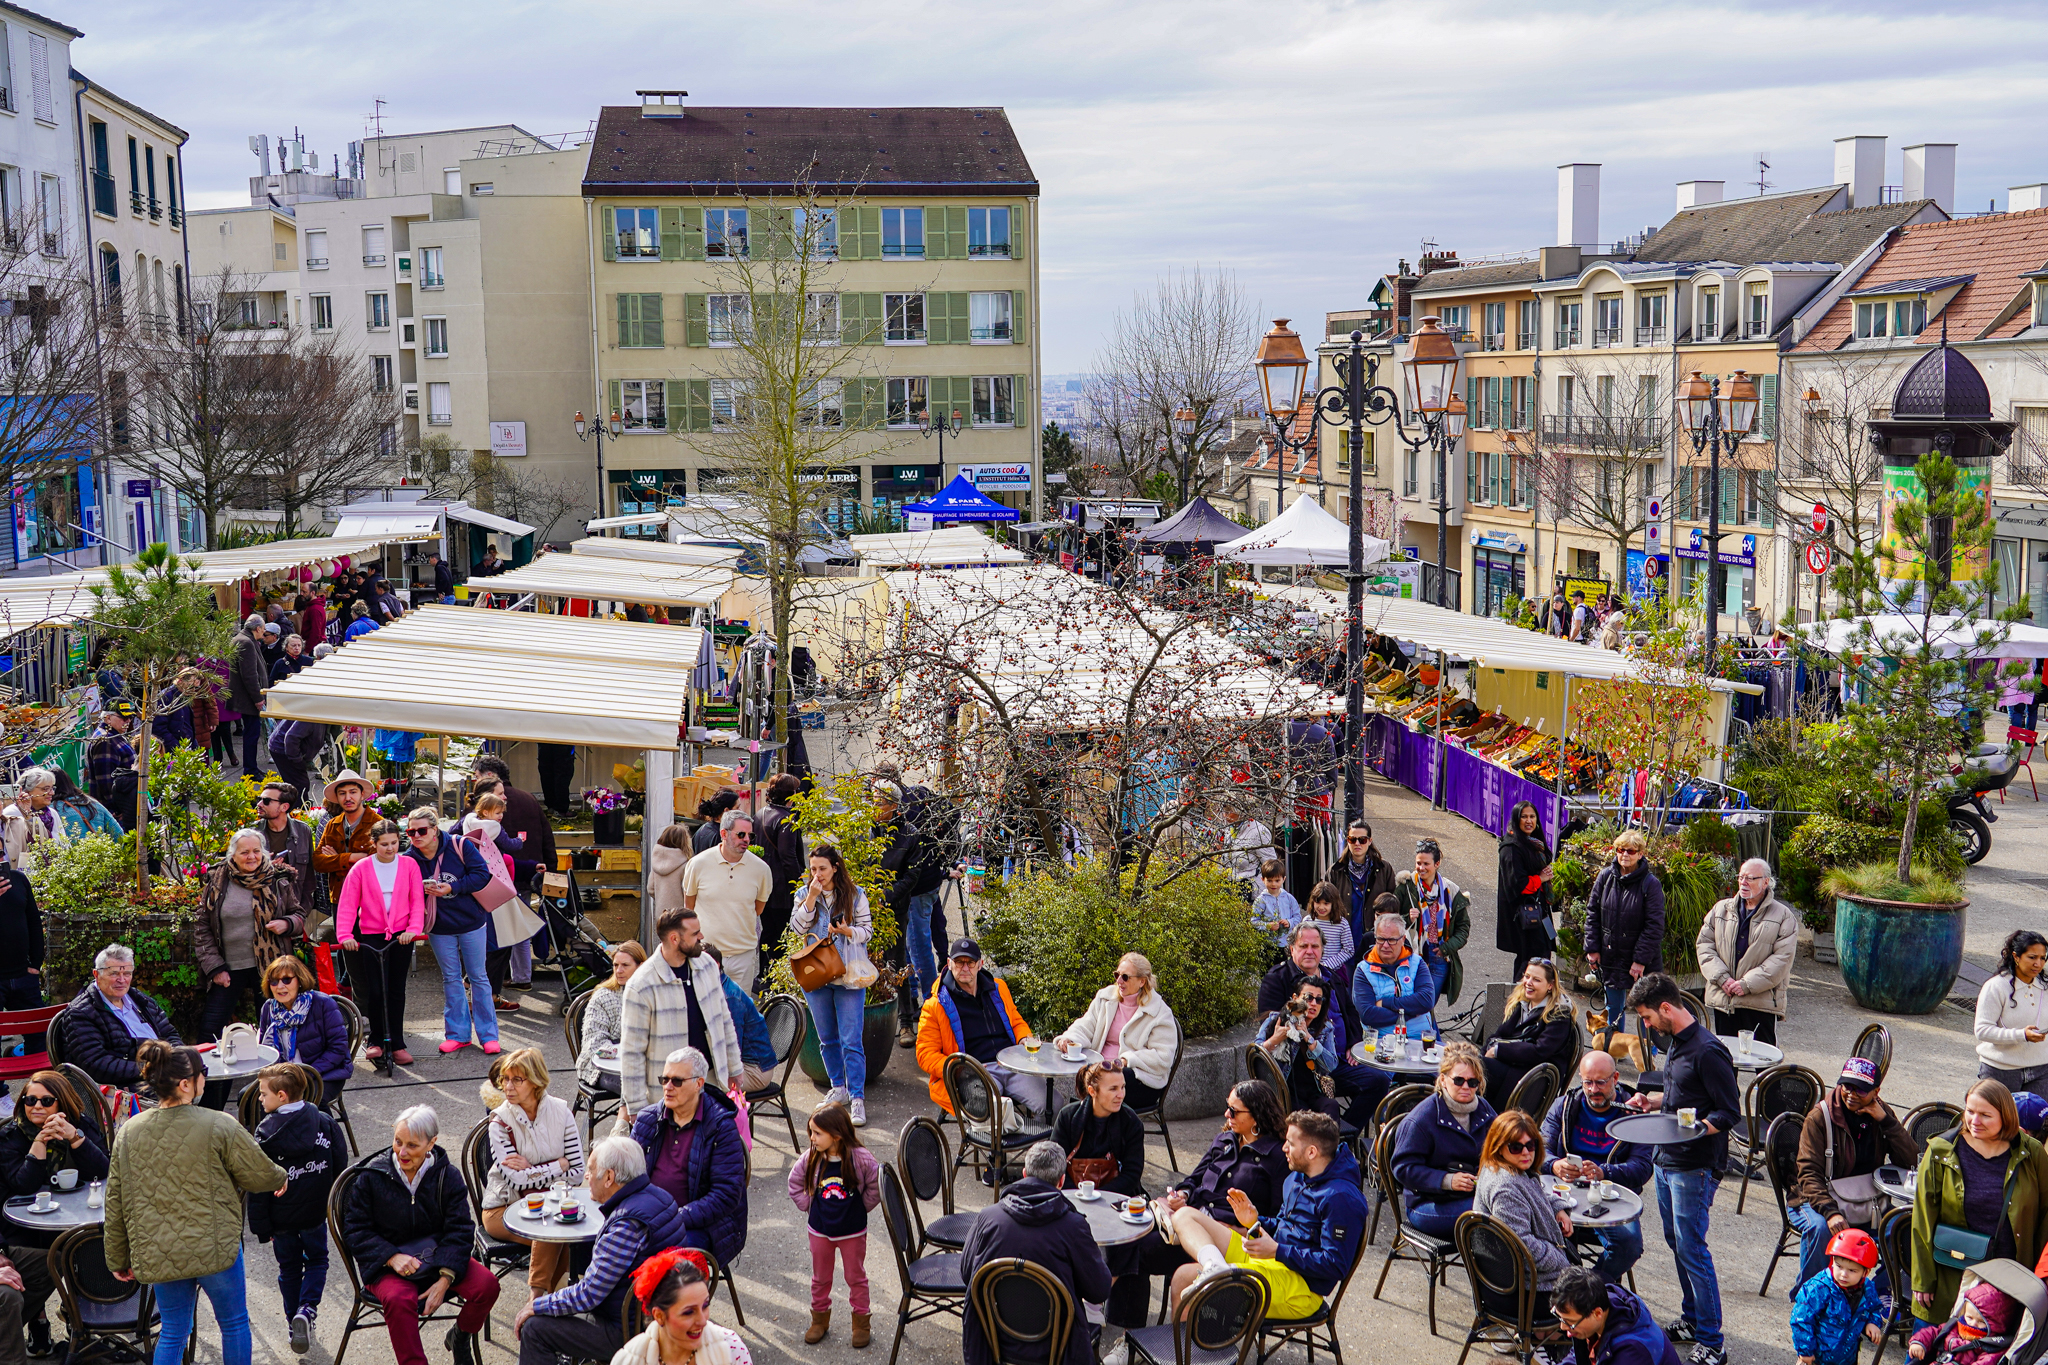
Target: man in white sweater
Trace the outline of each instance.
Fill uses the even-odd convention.
[[[695,911],[683,906],[670,906],[657,917],[658,951],[640,966],[621,994],[619,1129],[628,1131],[637,1112],[660,1099],[662,1070],[668,1054],[689,1045],[710,1059],[722,1088],[739,1084],[744,1069],[738,1036],[724,995],[719,964],[703,951],[704,937]]]

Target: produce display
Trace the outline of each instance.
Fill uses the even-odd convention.
[[[1498,765],[1544,785],[1555,785],[1558,776],[1559,746],[1556,738],[1515,722],[1499,712],[1482,715],[1475,721],[1447,734],[1446,739]],[[1575,793],[1597,791],[1612,768],[1605,754],[1575,741],[1565,746],[1565,790]]]

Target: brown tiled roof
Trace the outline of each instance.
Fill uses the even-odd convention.
[[[643,117],[639,106],[603,106],[582,186],[585,194],[757,192],[786,189],[805,173],[823,191],[887,196],[937,193],[1038,195],[1039,186],[1004,111],[999,108],[727,108],[686,106],[682,117]]]
[[[1810,190],[1731,200],[1679,211],[1644,242],[1632,257],[1635,262],[1688,262],[1725,261],[1741,267],[1764,262],[1814,261],[1846,264],[1887,230],[1903,225],[1926,210],[1930,201],[1919,200],[1824,212],[1820,211],[1841,192],[1838,185]]]
[[[1309,439],[1306,448],[1299,451],[1289,448],[1281,451],[1276,463],[1273,444],[1263,433],[1251,438],[1253,444],[1242,462],[1243,469],[1271,476],[1283,466],[1290,483],[1298,475],[1314,482],[1320,477],[1319,464],[1322,423],[1317,420],[1315,408],[1305,403],[1297,412],[1287,432],[1289,439],[1298,440],[1305,436]]]
[[[2031,323],[2030,309],[2007,307],[2029,283],[2024,277],[2040,270],[2048,258],[2048,208],[2019,212],[1916,225],[1904,228],[1857,284],[1858,291],[1876,290],[1889,282],[1908,282],[1943,276],[1974,275],[1942,313],[1951,341],[2014,336]],[[1803,352],[1834,350],[1853,335],[1853,302],[1839,301],[1797,346]],[[1930,339],[1941,323],[1930,317]]]
[[[1417,296],[1441,291],[1535,283],[1541,279],[1540,261],[1533,259],[1496,265],[1467,266],[1431,272],[1412,291]]]

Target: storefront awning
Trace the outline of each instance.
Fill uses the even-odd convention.
[[[671,566],[735,566],[743,552],[739,547],[700,543],[679,544],[640,538],[620,538],[593,536],[576,540],[569,547],[571,554]]]
[[[500,594],[529,594],[631,602],[677,607],[714,606],[734,581],[732,571],[723,567],[660,564],[602,556],[549,553],[522,567],[481,581],[472,580],[471,590]]]

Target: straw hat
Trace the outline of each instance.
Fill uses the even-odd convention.
[[[323,794],[323,801],[338,801],[338,788],[352,783],[359,786],[366,800],[374,796],[375,790],[374,786],[368,779],[351,769],[345,769],[326,785]]]

